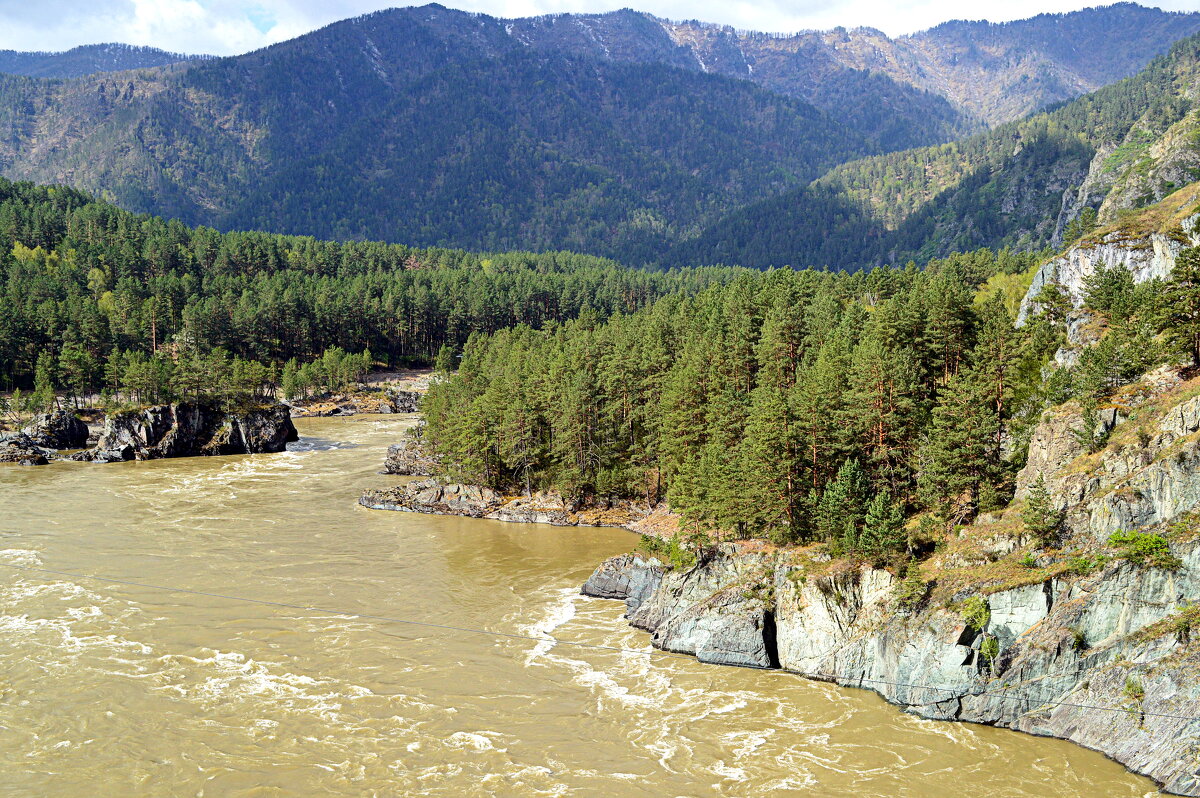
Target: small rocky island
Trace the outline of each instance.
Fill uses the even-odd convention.
[[[299,439],[288,409],[284,404],[272,404],[241,410],[227,410],[205,403],[179,402],[108,413],[95,447],[63,456],[62,451],[85,447],[89,437],[89,427],[72,413],[60,410],[40,416],[19,432],[0,438],[0,462],[13,462],[25,465],[43,465],[57,459],[105,463],[123,461],[195,456],[262,453],[283,451],[287,443]]]

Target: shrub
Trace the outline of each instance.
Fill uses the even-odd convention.
[[[659,557],[667,562],[675,568],[682,570],[689,568],[695,564],[695,555],[681,542],[677,536],[666,540],[642,534],[638,548],[651,555]]]
[[[1140,641],[1149,641],[1168,634],[1174,633],[1182,644],[1190,641],[1192,629],[1200,627],[1200,604],[1190,604],[1176,612],[1140,630],[1135,637]]]
[[[1068,559],[1067,572],[1080,576],[1084,576],[1092,573],[1101,568],[1107,562],[1107,558],[1102,555],[1098,555],[1080,554]]]
[[[1037,558],[1031,553],[1027,553],[1019,560],[1019,564],[1024,568],[1033,569],[1038,567]]]
[[[1171,553],[1168,542],[1160,535],[1135,531],[1118,531],[1109,538],[1109,544],[1117,549],[1117,556],[1139,567],[1152,567],[1170,570],[1178,570],[1182,565],[1182,561]]]
[[[1124,687],[1124,695],[1131,700],[1139,702],[1143,701],[1145,697],[1145,690],[1141,680],[1132,675],[1128,675]]]
[[[921,576],[915,559],[909,561],[904,578],[896,585],[894,594],[898,604],[902,609],[911,610],[917,607],[925,598],[929,589],[929,584]]]
[[[987,637],[981,644],[980,653],[986,662],[991,666],[1000,653],[1000,646],[998,638],[992,637]]]
[[[983,631],[987,626],[990,620],[990,607],[986,598],[977,595],[969,598],[962,603],[961,612],[963,620],[972,628],[978,631]]]
[[[1069,627],[1068,629],[1072,636],[1072,646],[1075,651],[1080,652],[1087,650],[1089,647],[1085,634],[1079,627]]]

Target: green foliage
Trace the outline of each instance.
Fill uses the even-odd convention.
[[[1030,487],[1025,506],[1022,512],[1022,520],[1028,533],[1043,546],[1052,545],[1055,541],[1065,517],[1064,513],[1056,508],[1046,487],[1043,475],[1039,475],[1038,480]]]
[[[1161,300],[1160,327],[1174,346],[1190,358],[1192,363],[1200,365],[1200,246],[1182,249],[1177,256],[1172,273],[1166,284]]]
[[[1000,644],[998,638],[987,636],[981,643],[979,651],[982,658],[987,663],[988,667],[994,667],[994,663],[1000,653]]]
[[[692,567],[696,561],[695,552],[690,548],[677,535],[665,540],[664,539],[642,534],[638,548],[650,555],[662,558],[666,563],[679,570],[685,570]]]
[[[1171,552],[1169,544],[1164,538],[1156,534],[1137,531],[1118,531],[1110,536],[1108,544],[1118,550],[1116,556],[1140,567],[1149,568],[1159,568],[1167,570],[1176,570],[1182,567],[1182,561]]]
[[[1144,700],[1145,696],[1145,691],[1144,686],[1140,679],[1131,674],[1127,676],[1123,691],[1126,698],[1135,702],[1140,702]]]
[[[858,540],[858,550],[868,557],[881,561],[904,551],[907,541],[904,525],[904,516],[901,509],[888,494],[881,492],[876,494],[867,507],[862,530]]]
[[[1063,244],[1068,245],[1077,241],[1092,232],[1097,227],[1097,211],[1088,205],[1082,209],[1079,215],[1074,218],[1067,226],[1063,235]]]
[[[914,558],[909,558],[904,577],[896,586],[894,590],[894,595],[899,606],[906,611],[910,611],[918,607],[928,594],[930,585],[921,576],[918,564]]]
[[[1004,426],[1026,415],[1050,347],[1035,324],[1018,331],[1001,299],[976,300],[975,290],[995,261],[977,258],[941,261],[927,269],[879,270],[850,274],[810,270],[732,271],[727,281],[688,295],[676,292],[639,311],[608,318],[592,313],[542,331],[525,326],[469,338],[455,374],[434,384],[425,400],[429,441],[458,476],[504,490],[556,489],[574,498],[621,497],[656,502],[665,497],[689,528],[730,537],[760,537],[782,544],[822,541],[836,553],[889,561],[909,547],[904,521],[913,511],[936,509],[946,521],[963,522],[978,510],[1001,507],[1011,494],[1013,466],[1003,456]]]
[[[1079,554],[1074,556],[1068,560],[1068,572],[1077,576],[1085,576],[1095,572],[1104,566],[1108,561],[1106,557],[1102,555]]]
[[[473,332],[491,332],[523,323],[539,326],[567,321],[586,311],[601,319],[641,309],[668,292],[691,292],[732,278],[733,270],[682,271],[666,274],[632,271],[608,261],[566,253],[481,255],[358,241],[341,243],[261,233],[227,233],[131,214],[72,190],[0,180],[0,387],[35,387],[36,400],[45,406],[55,389],[76,400],[120,383],[124,371],[132,370],[141,395],[163,394],[165,364],[175,365],[176,356],[225,350],[231,358],[277,366],[296,360],[288,383],[293,386],[300,364],[314,362],[332,349],[355,353],[368,348],[375,362],[387,367],[431,361],[446,345],[455,354]],[[338,382],[311,374],[314,382],[299,392]]]
[[[1031,553],[1027,553],[1019,560],[1019,564],[1023,567],[1029,569],[1039,568],[1037,558]]]
[[[962,603],[960,610],[961,617],[969,627],[980,632],[985,630],[990,620],[990,607],[986,597],[976,595],[968,598]]]

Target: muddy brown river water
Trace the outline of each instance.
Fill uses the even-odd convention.
[[[685,658],[606,651],[450,631],[235,600],[227,596],[648,650],[647,636],[624,626],[621,604],[580,597],[578,588],[599,561],[634,545],[630,533],[367,511],[354,503],[361,490],[395,481],[377,474],[386,447],[412,419],[385,416],[300,420],[301,441],[282,454],[102,465],[66,463],[39,468],[0,467],[0,563],[182,588],[191,594],[0,566],[0,796],[777,796],[1141,796],[1157,794],[1151,782],[1073,744],[984,727],[925,721],[902,713],[869,692],[846,690],[781,673],[707,666]]]

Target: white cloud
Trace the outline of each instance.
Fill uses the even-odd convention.
[[[236,54],[288,39],[338,20],[391,6],[386,0],[88,0],[0,0],[0,49],[59,50],[82,44],[114,41],[193,53]],[[860,26],[876,27],[893,36],[924,29],[950,19],[964,17],[963,4],[955,0],[728,0],[529,0],[442,0],[444,5],[506,17],[568,12],[603,12],[634,5],[641,10],[672,19],[701,19],[746,29],[778,32]],[[972,4],[966,17],[999,21],[1023,18],[1044,12],[1068,11],[1094,4],[1081,0],[992,0]],[[1196,0],[1163,0],[1154,5],[1171,10],[1196,10]]]

